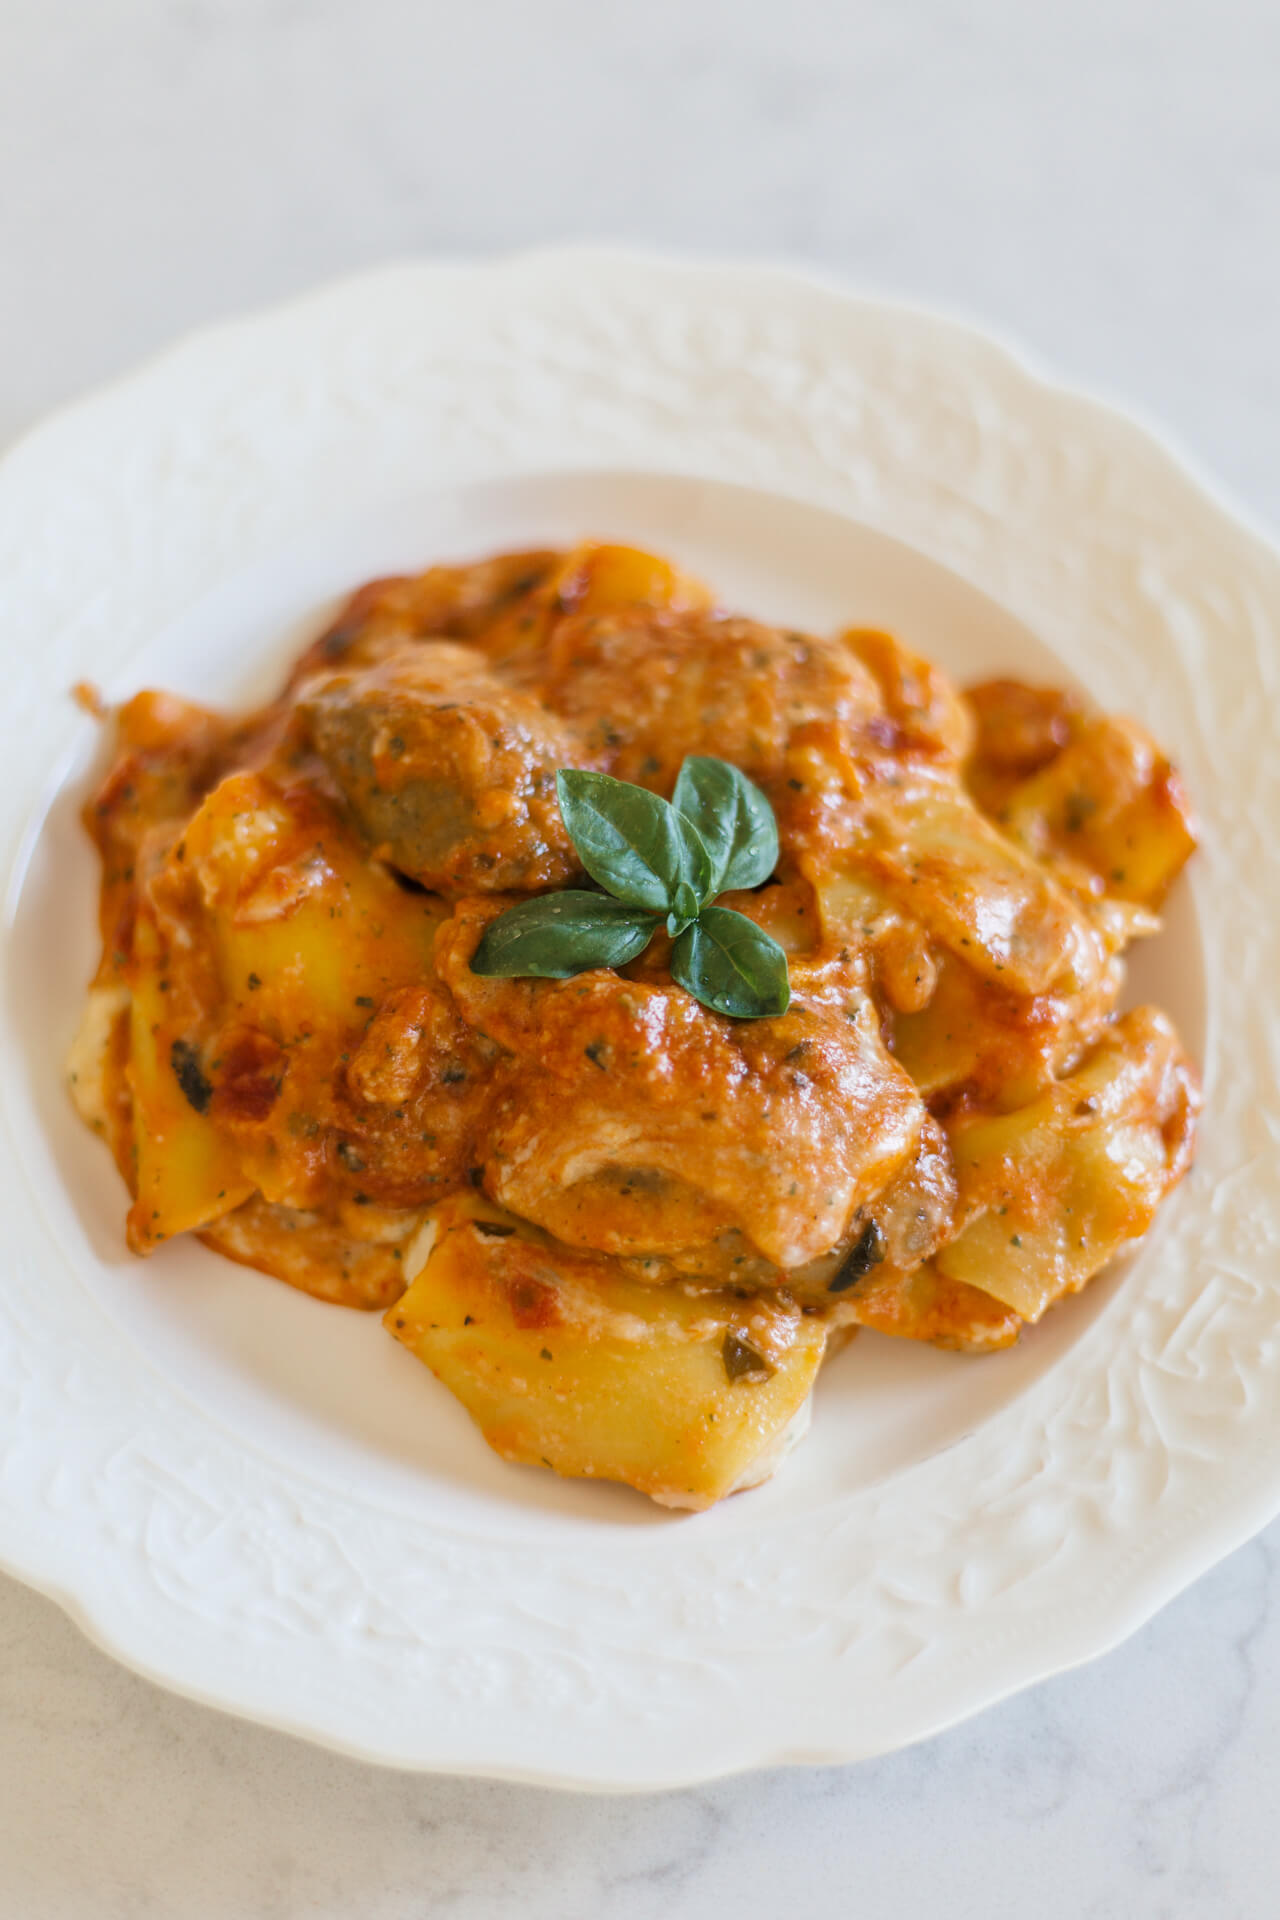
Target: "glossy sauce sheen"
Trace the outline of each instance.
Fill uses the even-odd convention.
[[[1156,930],[1159,903],[1195,844],[1178,775],[1138,725],[1091,713],[1072,697],[1001,680],[962,693],[893,636],[854,629],[830,639],[771,628],[716,606],[709,591],[655,555],[590,543],[567,553],[522,553],[363,586],[265,711],[230,720],[162,693],[141,693],[117,713],[117,759],[85,816],[102,856],[102,957],[72,1075],[80,1110],[108,1140],[132,1194],[127,1238],[140,1254],[183,1231],[326,1300],[388,1310],[388,1326],[465,1401],[498,1451],[575,1473],[623,1479],[672,1504],[702,1505],[770,1470],[830,1342],[858,1325],[979,1352],[1003,1344],[1137,1237],[1189,1162],[1198,1102],[1196,1078],[1166,1017],[1152,1008],[1116,1017],[1125,945]],[[787,952],[793,1000],[782,1017],[735,1021],[710,1011],[672,981],[665,934],[631,965],[559,981],[479,977],[469,964],[487,924],[519,898],[584,881],[555,799],[557,767],[594,768],[669,795],[689,754],[729,759],[765,790],[778,819],[781,859],[769,884],[722,900],[764,926]]]

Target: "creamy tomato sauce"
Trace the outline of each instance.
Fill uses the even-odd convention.
[[[571,1288],[576,1328],[659,1323],[686,1345],[716,1337],[728,1386],[781,1380],[786,1348],[805,1393],[826,1342],[857,1324],[973,1351],[1004,1345],[1142,1232],[1189,1162],[1198,1100],[1195,1074],[1163,1014],[1116,1014],[1126,945],[1157,930],[1159,905],[1195,843],[1178,775],[1140,726],[1093,713],[1074,697],[1005,680],[962,691],[894,636],[855,628],[827,638],[754,622],[656,555],[588,543],[569,552],[524,552],[362,586],[264,711],[231,717],[144,691],[116,713],[114,761],[85,818],[102,857],[102,956],[72,1074],[81,1111],[108,1140],[129,1189],[128,1244],[143,1255],[182,1231],[331,1302],[395,1309],[429,1220],[447,1222],[451,1285],[524,1288],[503,1301],[521,1338],[538,1288]],[[787,952],[792,1004],[780,1017],[735,1020],[711,1011],[672,980],[665,933],[631,964],[562,980],[482,978],[470,964],[486,925],[520,898],[585,882],[556,801],[557,768],[594,768],[669,796],[687,754],[728,759],[764,790],[778,819],[780,860],[770,882],[722,901],[758,922]],[[732,1448],[696,1487],[606,1447],[598,1462],[488,1402],[497,1347],[448,1364],[422,1344],[441,1324],[404,1311],[388,1323],[464,1397],[501,1451],[622,1478],[698,1505],[739,1461]]]

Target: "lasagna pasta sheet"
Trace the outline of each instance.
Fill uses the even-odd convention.
[[[1178,774],[1137,723],[1093,713],[1075,697],[1002,679],[962,691],[896,636],[855,628],[829,638],[768,626],[729,609],[663,557],[592,542],[368,583],[295,663],[277,700],[251,715],[214,714],[163,692],[142,692],[115,714],[115,762],[85,816],[102,858],[102,954],[70,1072],[80,1111],[110,1145],[130,1194],[127,1240],[142,1255],[182,1232],[329,1302],[383,1311],[389,1330],[457,1395],[501,1454],[566,1473],[623,1480],[668,1503],[701,1506],[766,1474],[799,1428],[821,1359],[860,1326],[978,1353],[1005,1345],[1141,1235],[1190,1161],[1198,1101],[1196,1077],[1166,1016],[1152,1008],[1117,1014],[1127,944],[1157,931],[1160,905],[1195,842]],[[721,900],[765,929],[787,954],[792,1004],[778,1017],[731,1020],[673,981],[665,931],[632,963],[561,979],[481,977],[470,965],[487,925],[522,898],[586,883],[556,802],[558,768],[604,771],[668,796],[688,755],[727,759],[764,790],[778,822],[780,861],[767,883]]]

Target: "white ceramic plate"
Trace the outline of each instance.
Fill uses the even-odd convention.
[[[1112,1643],[1280,1508],[1280,1099],[1279,560],[1128,421],[1031,376],[1003,350],[965,329],[774,273],[562,252],[485,265],[396,267],[203,336],[37,431],[0,465],[0,609],[5,643],[3,1197],[8,1253],[0,1299],[0,1559],[63,1602],[101,1643],[142,1672],[204,1700],[385,1762],[599,1787],[666,1786],[768,1763],[856,1758],[912,1740]],[[1166,1004],[1206,1063],[1209,1099],[1200,1163],[1139,1255],[1002,1355],[977,1361],[866,1335],[822,1373],[811,1438],[770,1485],[703,1516],[672,1518],[629,1493],[502,1465],[449,1396],[378,1328],[184,1244],[137,1264],[122,1249],[123,1194],[104,1151],[70,1115],[59,1067],[93,957],[94,866],[75,822],[96,742],[66,690],[87,675],[115,697],[151,682],[229,702],[260,694],[341,591],[371,574],[588,532],[656,545],[754,612],[800,624],[887,624],[956,672],[1068,679],[1147,722],[1182,765],[1205,818],[1205,846],[1159,940],[1133,966],[1134,993]]]

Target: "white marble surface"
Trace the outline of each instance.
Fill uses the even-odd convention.
[[[0,440],[193,325],[395,254],[581,236],[812,260],[864,285],[947,305],[1011,334],[1071,379],[1123,397],[1178,439],[1264,523],[1280,526],[1280,119],[1275,110],[1280,18],[1271,0],[1075,0],[1068,8],[1006,0],[614,0],[362,0],[2,0],[0,26]],[[1280,1523],[1181,1598],[1127,1646],[912,1752],[856,1769],[754,1776],[701,1791],[624,1801],[379,1773],[170,1698],[111,1665],[47,1601],[0,1581],[0,1914],[38,1920],[362,1915],[361,1919],[702,1915],[710,1913],[913,1916],[1261,1920],[1280,1906]]]

